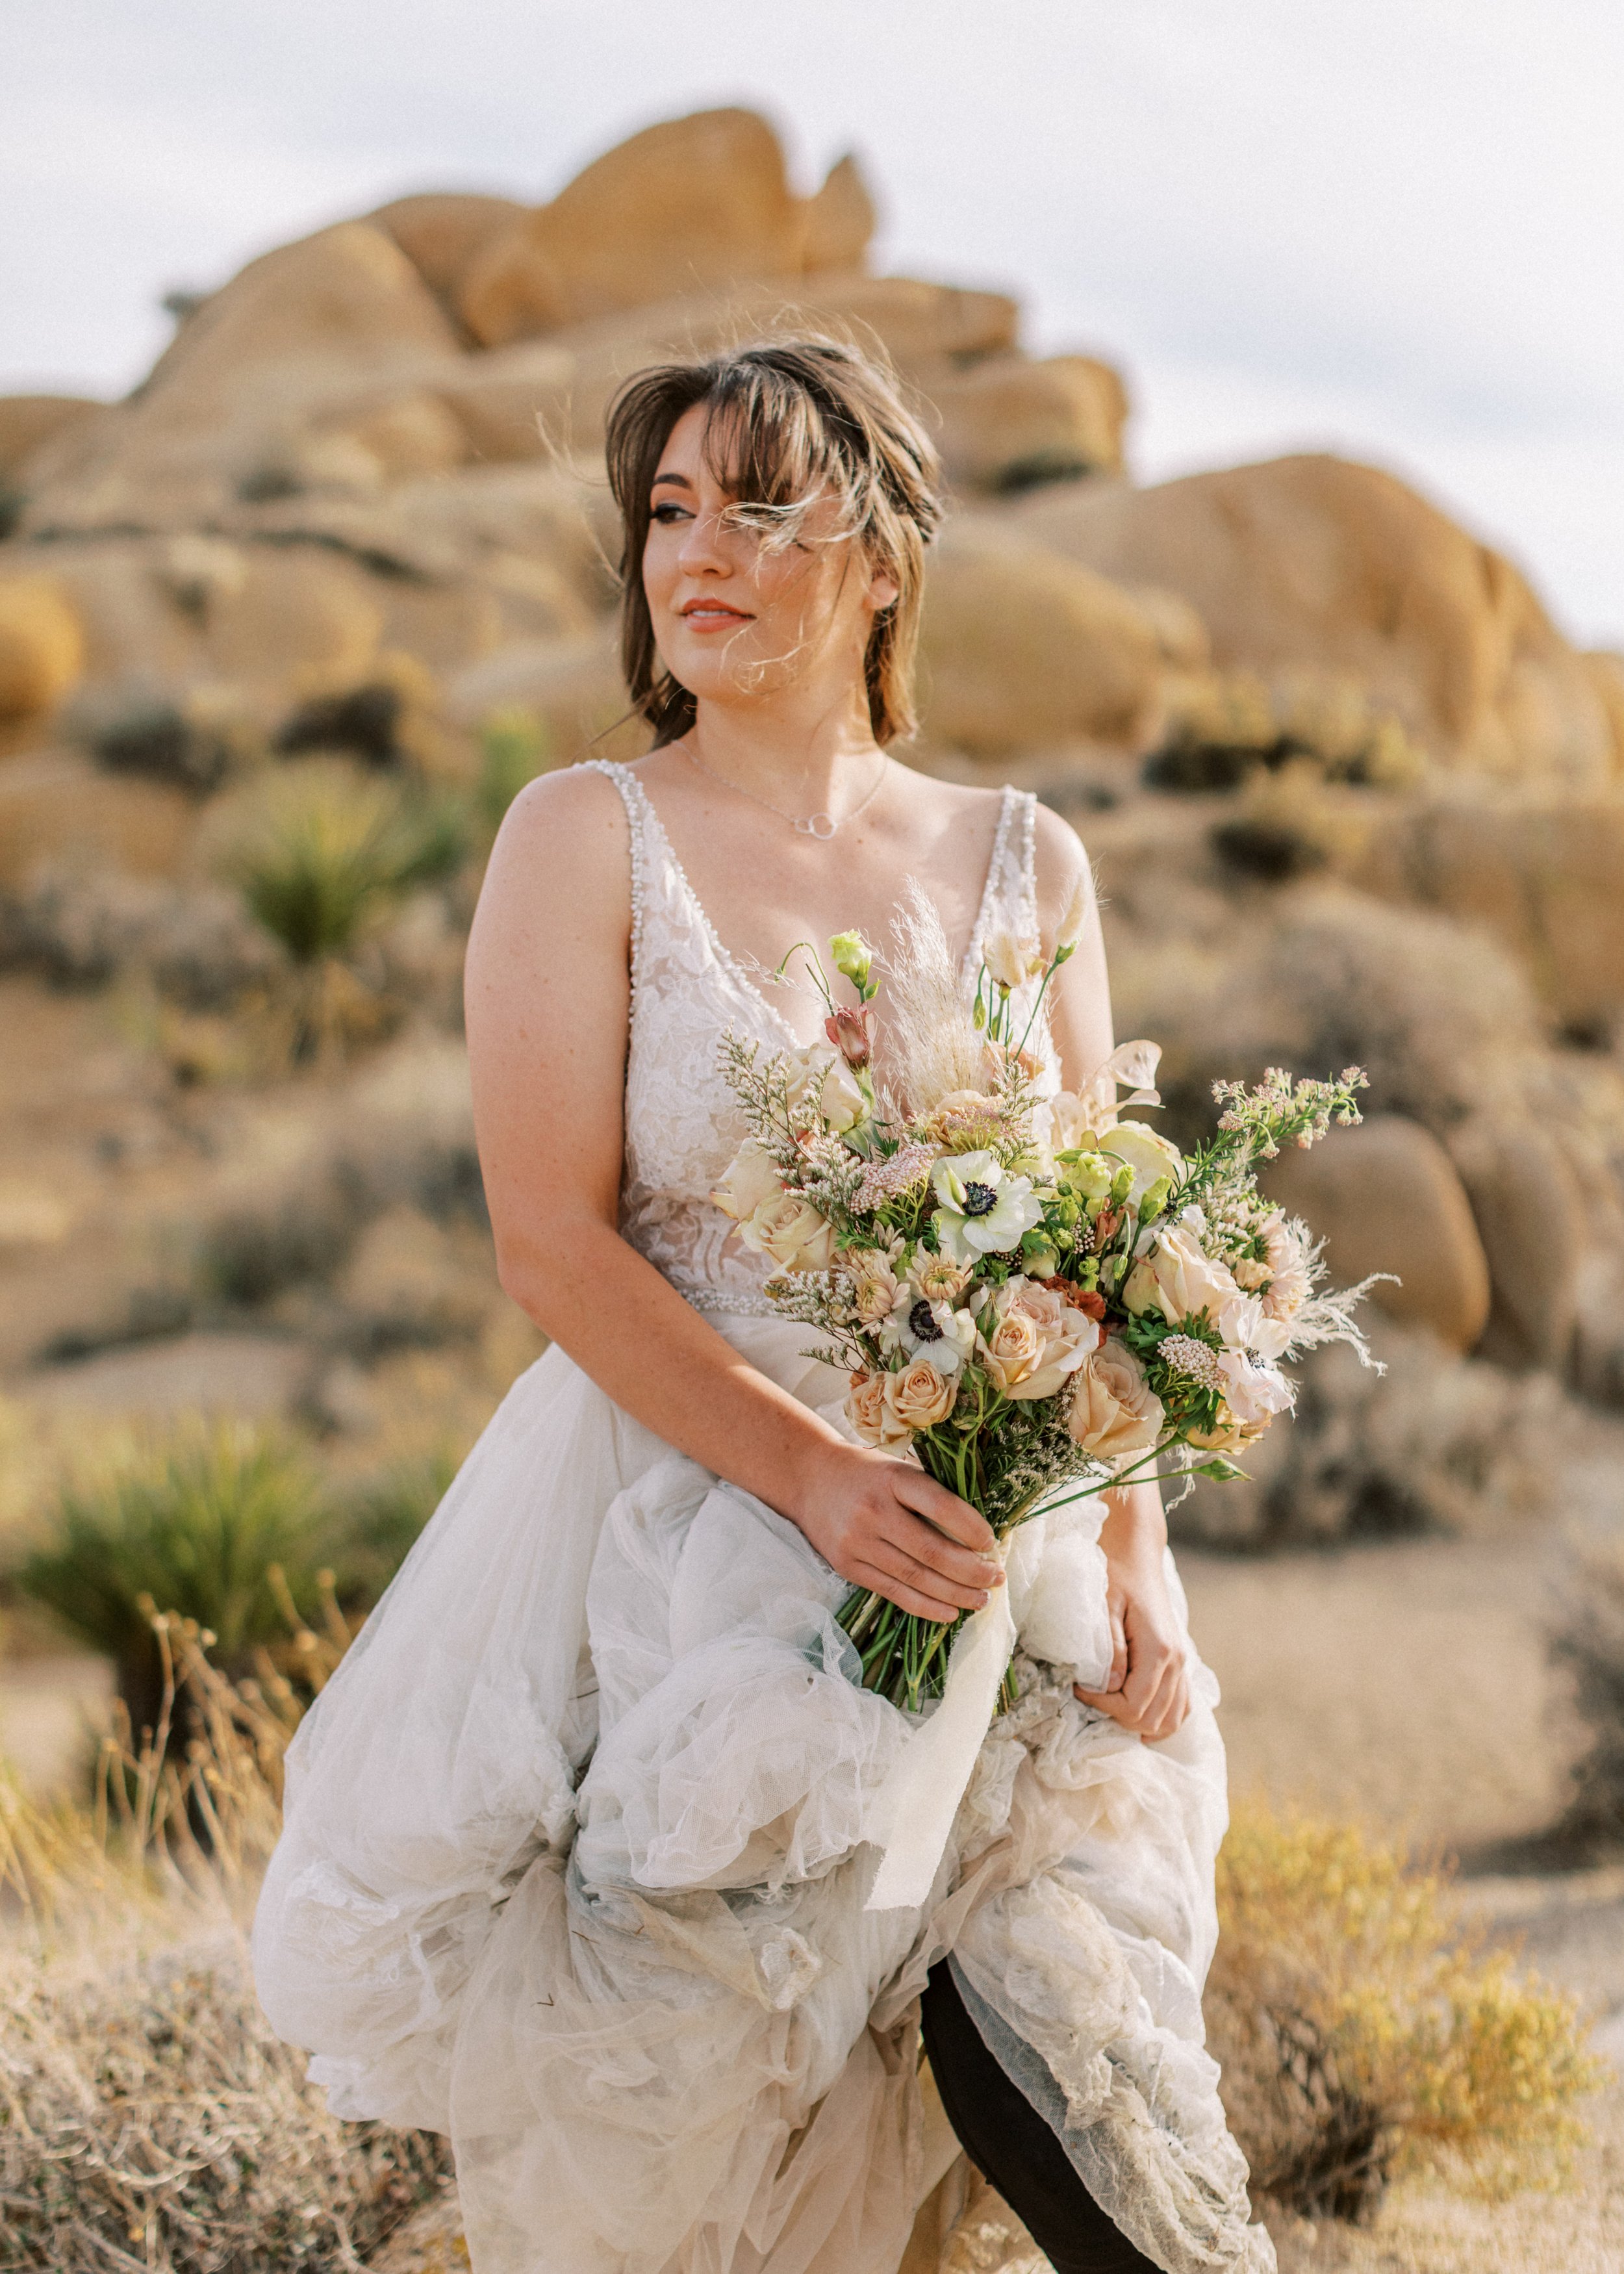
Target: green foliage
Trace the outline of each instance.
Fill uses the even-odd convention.
[[[1587,2053],[1574,2001],[1532,1977],[1519,1977],[1509,1953],[1485,1950],[1462,1931],[1440,1872],[1416,1866],[1400,1846],[1347,1824],[1252,1807],[1237,1810],[1218,1866],[1221,1939],[1207,1999],[1210,2040],[1224,2070],[1224,2099],[1258,2189],[1304,2215],[1365,2219],[1392,2178],[1438,2166],[1490,2195],[1560,2179],[1583,2135],[1573,2105],[1604,2082],[1604,2067]]]
[[[480,733],[481,772],[476,796],[479,817],[492,836],[515,798],[530,781],[550,768],[554,760],[546,726],[533,713],[519,707],[493,712],[485,721]]]
[[[449,875],[462,860],[466,844],[464,817],[455,802],[416,788],[359,778],[344,765],[316,762],[283,772],[266,783],[229,859],[229,869],[253,916],[281,942],[295,962],[306,967],[351,954],[376,918],[405,890]]]
[[[447,1444],[421,1457],[397,1462],[365,1480],[339,1503],[335,1556],[340,1596],[347,1602],[374,1603],[387,1586],[449,1487],[460,1465],[456,1451]]]
[[[86,1643],[113,1657],[133,1728],[155,1724],[163,1670],[150,1622],[154,1611],[178,1613],[214,1636],[217,1658],[229,1671],[244,1672],[257,1647],[288,1634],[288,1622],[272,1566],[301,1613],[317,1604],[319,1568],[328,1562],[327,1523],[320,1486],[300,1451],[286,1439],[242,1425],[193,1422],[145,1445],[126,1459],[65,1484],[59,1495],[53,1538],[27,1558],[21,1585]]]

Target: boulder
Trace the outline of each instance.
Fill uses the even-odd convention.
[[[658,124],[607,152],[572,180],[549,206],[538,208],[477,256],[456,296],[459,312],[477,341],[490,346],[669,297],[674,289],[702,291],[745,278],[793,276],[801,268],[803,229],[801,204],[790,188],[779,139],[763,117],[745,109],[726,108]]]
[[[85,645],[82,625],[66,591],[56,578],[41,575],[14,576],[0,580],[0,724],[14,724],[49,713],[72,689],[84,665]]]
[[[91,870],[111,869],[142,876],[173,876],[182,868],[196,833],[196,803],[180,789],[134,778],[111,775],[76,751],[52,750],[0,764],[0,890],[14,894],[44,866],[63,864]]]
[[[108,407],[94,399],[56,395],[0,395],[0,480],[15,480],[28,460],[52,438],[84,423]]]
[[[1519,959],[1543,999],[1560,1020],[1576,1030],[1608,1030],[1624,1006],[1624,799],[1619,790],[1575,795],[1538,787],[1520,795],[1440,794],[1396,809],[1370,839],[1352,880],[1387,899],[1416,902],[1494,934]]]
[[[1587,1246],[1584,1201],[1576,1178],[1559,1143],[1547,1129],[1534,1122],[1503,1122],[1485,1118],[1470,1123],[1451,1136],[1448,1148],[1471,1204],[1489,1266],[1493,1303],[1480,1347],[1482,1356],[1516,1368],[1564,1367],[1573,1342],[1578,1306],[1579,1276]]]
[[[206,645],[213,670],[229,678],[297,685],[311,692],[363,680],[377,652],[384,619],[383,608],[365,572],[350,563],[317,552],[291,548],[257,548],[248,556],[244,581],[237,589],[222,594],[209,613]]]
[[[393,239],[437,297],[450,299],[471,261],[484,246],[524,221],[529,209],[515,200],[487,195],[432,192],[403,196],[365,217]]]
[[[1624,654],[1611,651],[1597,651],[1585,653],[1582,658],[1589,680],[1607,717],[1613,740],[1613,771],[1616,777],[1624,780]]]
[[[1118,374],[1107,365],[1083,356],[1061,356],[1034,362],[1008,354],[981,361],[963,372],[950,369],[925,382],[942,422],[938,440],[948,477],[959,486],[1007,493],[1094,473],[1123,471],[1122,438],[1128,410],[1127,393]]]
[[[1595,786],[1611,778],[1613,742],[1606,710],[1583,661],[1555,629],[1519,571],[1393,476],[1328,456],[1306,455],[1182,478],[1142,490],[1093,483],[1044,490],[1018,510],[1034,538],[1122,582],[1164,584],[1189,599],[1209,627],[1218,667],[1273,674],[1306,668],[1362,679],[1376,705],[1391,711],[1443,763]]]
[[[547,747],[563,764],[590,756],[631,760],[647,750],[650,732],[642,721],[629,715],[614,630],[607,627],[587,636],[517,642],[452,675],[446,683],[446,714],[454,723],[475,728],[499,712],[517,711],[530,713],[544,728]]]
[[[1080,740],[1139,752],[1154,741],[1159,720],[1160,645],[1154,624],[1124,591],[1073,561],[1011,538],[996,526],[965,521],[953,523],[929,556],[920,651],[923,722],[929,738],[981,757]]]
[[[819,191],[802,206],[801,220],[801,266],[807,275],[859,270],[864,263],[877,220],[874,200],[856,158],[848,153],[834,163]]]
[[[1427,1328],[1449,1348],[1463,1353],[1476,1346],[1490,1314],[1491,1275],[1470,1202],[1447,1152],[1421,1125],[1398,1114],[1383,1114],[1334,1133],[1309,1152],[1290,1148],[1268,1166],[1263,1182],[1268,1197],[1323,1239],[1330,1284],[1343,1287],[1378,1271],[1398,1274],[1401,1284],[1382,1284],[1372,1291],[1371,1301],[1395,1321]]]
[[[56,437],[34,462],[27,526],[93,526],[131,520],[170,530],[216,511],[244,488],[299,481],[297,467],[283,471],[314,405],[387,380],[404,388],[460,352],[458,335],[393,237],[366,222],[347,222],[260,257],[207,300],[181,329],[139,391],[124,403]],[[365,482],[367,454],[354,449],[354,474]]]
[[[453,409],[436,393],[417,388],[353,416],[326,430],[367,454],[374,463],[380,484],[447,472],[463,464],[470,455],[468,433]]]

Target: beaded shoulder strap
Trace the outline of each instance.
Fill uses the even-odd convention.
[[[612,780],[620,793],[627,812],[628,825],[631,920],[629,946],[629,969],[634,999],[641,979],[645,911],[648,894],[650,822],[653,813],[642,783],[623,763],[597,757],[577,762],[582,769],[597,772]]]

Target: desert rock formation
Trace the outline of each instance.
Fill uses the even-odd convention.
[[[1624,659],[1577,651],[1515,567],[1390,473],[1327,456],[1294,456],[1142,487],[1132,480],[1128,388],[1096,355],[1028,356],[1013,297],[873,271],[874,200],[851,157],[802,195],[765,120],[727,109],[658,124],[598,158],[545,205],[499,195],[415,193],[266,253],[191,309],[147,380],[122,403],[17,396],[0,411],[0,886],[12,961],[63,975],[116,968],[186,896],[217,892],[212,799],[312,739],[289,721],[375,714],[394,723],[359,763],[402,765],[444,788],[472,785],[491,718],[524,712],[563,762],[587,745],[635,751],[615,659],[612,523],[597,456],[607,401],[633,370],[784,327],[816,328],[884,350],[935,425],[954,499],[927,590],[919,765],[1034,784],[1079,822],[1101,861],[1123,1014],[1168,1041],[1173,1113],[1191,1133],[1212,1072],[1371,1060],[1373,1120],[1359,1138],[1281,1175],[1326,1227],[1337,1270],[1402,1269],[1393,1316],[1501,1365],[1624,1380],[1624,1325],[1598,1291],[1623,1284],[1619,1043],[1624,993]]]

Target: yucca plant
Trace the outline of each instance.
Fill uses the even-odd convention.
[[[344,762],[315,760],[283,770],[260,784],[240,822],[224,863],[252,916],[282,944],[297,971],[292,1056],[307,1059],[331,1035],[378,1024],[379,1006],[350,963],[373,926],[408,889],[443,878],[455,870],[467,848],[467,817],[461,801],[416,786],[361,776]]]
[[[1605,2082],[1605,2068],[1585,2051],[1583,2025],[1572,1999],[1518,1969],[1512,1952],[1487,1948],[1462,1925],[1441,1871],[1416,1863],[1399,1843],[1350,1824],[1252,1806],[1237,1809],[1217,1871],[1221,1937],[1206,2000],[1211,2044],[1222,2065],[1224,2101],[1258,2190],[1302,2214],[1363,2221],[1373,2212],[1391,2179],[1432,2166],[1490,2195],[1560,2180],[1583,2134],[1574,2105]]]
[[[139,1446],[129,1457],[68,1481],[58,1495],[52,1537],[26,1558],[20,1584],[85,1642],[110,1657],[133,1731],[157,1727],[165,1674],[152,1622],[154,1614],[178,1614],[213,1635],[214,1659],[230,1674],[247,1672],[257,1648],[289,1635],[288,1597],[302,1616],[314,1616],[320,1594],[318,1573],[327,1563],[331,1522],[318,1479],[292,1440],[243,1424],[194,1421]]]

